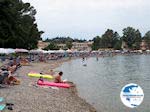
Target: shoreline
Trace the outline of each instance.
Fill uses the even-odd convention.
[[[44,72],[48,70],[49,69],[54,69],[60,66],[65,62],[67,62],[77,58],[68,59],[68,58],[63,59],[51,61],[46,63],[41,62],[39,63],[31,63],[31,66],[23,66],[15,72],[18,74],[18,78],[21,82],[21,84],[8,87],[9,88],[0,88],[0,97],[4,97],[5,101],[2,103],[6,103],[6,102],[15,104],[14,105],[13,108],[14,109],[13,112],[59,112],[96,112],[96,109],[90,104],[86,102],[86,100],[78,96],[77,88],[76,87],[72,87],[68,89],[64,89],[62,88],[56,89],[48,87],[38,87],[33,85],[37,80],[37,78],[31,78],[27,76],[27,72],[28,73],[31,71],[35,71],[39,72],[43,71]],[[5,108],[4,112],[9,110]]]
[[[76,87],[72,87],[70,88],[71,92],[70,94],[76,95],[74,96],[82,100],[83,100],[84,104],[88,106],[89,110],[89,112],[97,112],[97,110],[91,105],[93,104],[88,103],[85,99],[81,98],[78,94],[77,87],[75,86]],[[70,60],[69,57],[65,58],[64,58],[57,60],[58,62],[57,61],[58,64],[56,66],[51,68],[50,66],[50,69],[54,69],[54,70],[62,65],[63,63],[68,62],[73,60],[80,59],[80,57],[72,57]],[[91,57],[90,56],[90,58],[91,58]],[[49,62],[48,61],[48,63],[49,63]],[[86,110],[86,112],[87,112],[87,111]]]

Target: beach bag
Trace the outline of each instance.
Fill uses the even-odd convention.
[[[8,79],[10,83],[16,85],[20,85],[20,80],[19,80],[12,76],[11,75]]]

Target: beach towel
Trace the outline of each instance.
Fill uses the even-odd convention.
[[[1,105],[0,106],[0,111],[5,110],[3,109],[7,106],[4,104],[3,104]]]

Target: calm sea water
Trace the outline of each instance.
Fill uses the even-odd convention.
[[[77,84],[78,94],[79,92],[80,97],[84,98],[88,102],[94,106],[98,111],[99,112],[150,112],[150,55],[136,55],[132,56],[119,56],[109,57],[99,58],[98,62],[95,58],[90,58],[86,60],[87,66],[83,66],[83,63],[81,59],[72,60],[72,61],[64,63],[63,65],[56,69],[61,70],[64,72],[63,78],[67,78],[68,80],[72,81]],[[141,105],[136,108],[132,109],[128,108],[129,107],[124,106],[120,99],[120,92],[123,86],[130,83],[135,83],[141,86],[144,92],[144,99]]]

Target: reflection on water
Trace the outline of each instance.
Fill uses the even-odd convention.
[[[64,73],[64,77],[76,83],[77,84],[77,88],[80,96],[85,99],[91,104],[99,111],[97,112],[150,112],[150,56],[148,55],[137,55],[133,56],[120,56],[110,57],[100,58],[99,58],[98,62],[96,58],[90,58],[86,60],[87,66],[83,66],[82,61],[81,59],[74,60],[70,62],[65,63],[60,67],[58,69],[63,71]],[[131,109],[123,105],[120,99],[120,92],[123,86],[129,83],[136,83],[141,86],[144,92],[144,99],[142,104],[138,107],[134,109]]]

